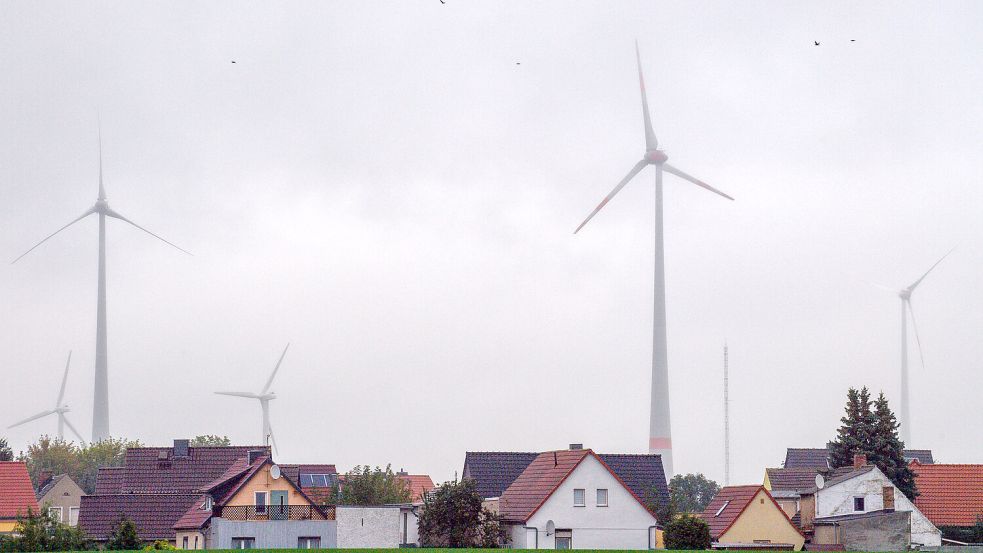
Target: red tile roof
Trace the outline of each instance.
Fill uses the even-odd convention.
[[[411,501],[416,502],[420,501],[425,493],[431,491],[435,486],[429,475],[411,475],[401,474],[397,477],[406,482],[411,493]]]
[[[910,465],[916,474],[915,481],[919,494],[914,503],[930,521],[937,526],[973,526],[978,515],[983,515],[983,464],[921,464],[915,461]]]
[[[538,510],[584,459],[590,456],[595,459],[648,511],[647,506],[603,460],[589,448],[579,450],[562,450],[542,453],[538,455],[501,495],[499,503],[499,512],[505,520],[515,522],[525,522]]]
[[[25,463],[18,461],[0,462],[0,519],[14,519],[19,515],[23,515],[30,509],[37,513],[38,507],[33,486]]]
[[[730,528],[760,491],[764,492],[774,505],[777,510],[783,514],[791,527],[801,534],[800,530],[792,522],[766,489],[761,485],[746,485],[744,486],[730,486],[722,488],[700,516],[708,523],[712,540],[717,540]]]

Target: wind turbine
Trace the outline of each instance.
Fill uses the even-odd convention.
[[[649,165],[655,165],[655,255],[653,340],[649,452],[661,454],[667,476],[672,474],[672,451],[668,386],[668,371],[666,325],[663,219],[663,191],[662,180],[663,170],[730,200],[734,198],[667,163],[668,156],[661,150],[652,126],[647,100],[638,46],[636,40],[636,55],[638,66],[646,149],[644,156],[577,228],[574,233],[578,232],[634,177]]]
[[[277,397],[275,393],[269,391],[275,377],[280,367],[284,357],[290,344],[288,343],[282,353],[273,370],[260,393],[222,391],[214,393],[222,395],[249,398],[259,400],[262,411],[262,444],[269,446],[271,441],[278,454],[278,447],[271,427],[270,420],[269,402]]]
[[[106,289],[106,221],[107,217],[121,220],[181,251],[190,255],[190,253],[139,225],[109,207],[103,182],[101,127],[99,137],[99,183],[98,196],[95,204],[78,217],[45,238],[11,262],[15,263],[45,242],[70,226],[92,214],[98,214],[99,226],[96,342],[94,399],[93,406],[92,441],[97,442],[110,437],[109,422],[108,357]]]
[[[54,414],[58,414],[58,440],[64,440],[64,427],[67,426],[84,445],[84,439],[75,427],[70,423],[65,414],[70,411],[69,407],[63,403],[70,363],[72,354],[70,350],[67,360],[59,393],[54,408],[34,415],[11,425],[7,428],[13,428],[38,419]]]
[[[911,301],[911,294],[920,284],[955,248],[953,248],[928,269],[923,275],[910,285],[897,293],[901,301],[901,397],[900,438],[906,445],[910,445],[911,429],[909,390],[907,319],[910,313],[911,320],[917,343],[923,371],[925,367],[924,358]]]

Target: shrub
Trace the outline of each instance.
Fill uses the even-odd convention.
[[[708,549],[712,543],[708,524],[700,518],[692,515],[681,515],[667,523],[664,528],[664,538],[666,550],[701,550]]]

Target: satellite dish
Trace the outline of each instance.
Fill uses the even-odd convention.
[[[548,520],[546,526],[546,535],[549,536],[554,534],[555,532],[555,524],[552,520]]]
[[[270,474],[271,478],[275,480],[280,478],[281,476],[281,470],[279,466],[275,464],[271,466],[270,470]]]
[[[823,489],[825,485],[825,480],[822,474],[816,474],[815,480],[815,484],[818,490],[819,489]]]

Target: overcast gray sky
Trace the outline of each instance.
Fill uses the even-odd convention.
[[[284,462],[389,463],[444,480],[460,470],[465,450],[548,450],[579,441],[602,452],[642,452],[647,445],[651,343],[653,192],[651,168],[630,185],[576,237],[572,230],[642,155],[643,139],[633,41],[639,40],[656,131],[672,163],[738,198],[733,203],[667,175],[666,234],[670,374],[676,469],[722,479],[722,345],[730,342],[733,482],[758,482],[789,446],[821,446],[834,436],[848,387],[867,385],[899,404],[899,299],[867,281],[903,288],[955,244],[960,246],[912,296],[926,359],[924,371],[912,340],[913,444],[948,462],[983,462],[983,441],[967,439],[967,430],[983,428],[983,296],[978,285],[983,266],[983,3],[484,2],[431,0],[394,2],[0,2],[0,257],[9,260],[92,205],[97,191],[96,113],[102,118],[106,188],[114,209],[193,252],[190,258],[114,219],[108,225],[109,332],[112,432],[156,445],[202,433],[228,434],[236,443],[256,443],[261,430],[258,404],[211,393],[222,388],[258,392],[286,342],[293,343],[273,389],[272,419]],[[6,392],[0,407],[3,426],[53,405],[67,350],[75,350],[67,397],[77,427],[90,430],[95,326],[96,220],[90,217],[0,273],[0,368]],[[17,450],[57,425],[48,420],[2,432]]]

